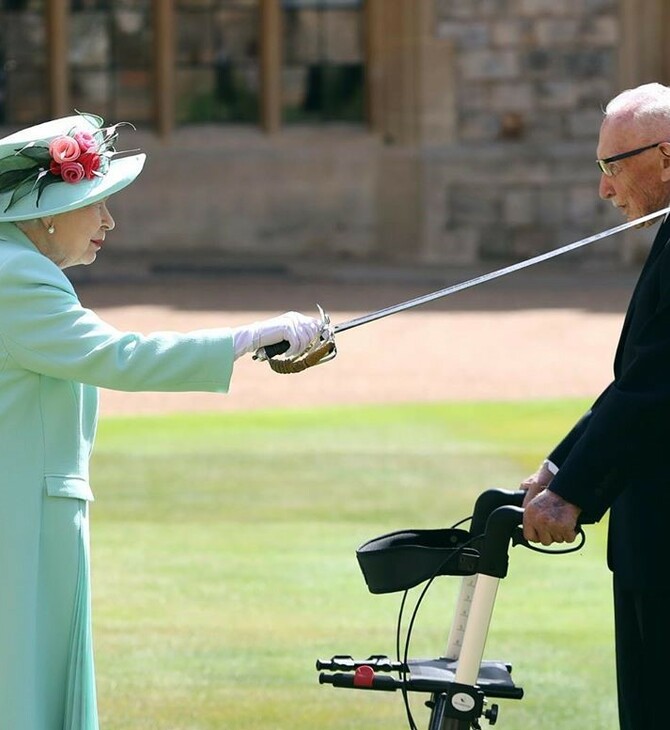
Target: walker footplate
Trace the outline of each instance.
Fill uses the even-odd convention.
[[[384,655],[373,655],[364,660],[356,660],[347,655],[337,655],[328,660],[318,660],[315,667],[320,671],[319,680],[320,684],[330,684],[337,687],[386,691],[395,691],[404,687],[408,691],[435,693],[447,692],[455,682],[456,662],[445,658],[425,660],[411,660],[405,665]],[[488,698],[521,699],[523,695],[523,688],[515,685],[511,676],[511,665],[500,661],[482,661],[476,685]],[[391,676],[390,672],[397,672],[399,676]]]

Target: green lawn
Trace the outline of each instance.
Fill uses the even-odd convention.
[[[444,527],[469,514],[476,495],[490,487],[515,488],[587,406],[581,401],[358,407],[252,413],[106,419],[101,423],[93,467],[94,622],[101,725],[106,730],[297,730],[407,727],[400,695],[349,691],[318,686],[314,660],[338,653],[393,653],[395,622],[401,594],[374,596],[368,593],[354,556],[357,545],[383,532],[410,527]],[[605,525],[589,527],[587,548],[572,556],[547,557],[516,547],[511,553],[510,574],[501,584],[486,651],[487,658],[509,660],[527,696],[520,702],[503,701],[498,726],[506,730],[591,728],[609,730],[616,725],[609,576],[605,564]],[[438,656],[444,650],[459,578],[442,578],[434,583],[418,618],[410,656]],[[428,725],[423,696],[415,695],[413,707],[420,729]]]

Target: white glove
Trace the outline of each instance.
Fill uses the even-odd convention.
[[[259,348],[269,345],[276,344],[284,340],[288,341],[290,345],[289,349],[283,354],[289,357],[298,355],[305,351],[318,335],[321,329],[321,320],[306,316],[296,312],[289,312],[271,319],[255,322],[248,325],[232,329],[234,343],[235,359],[250,352],[256,352]]]

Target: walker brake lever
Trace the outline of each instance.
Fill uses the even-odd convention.
[[[580,539],[579,543],[568,548],[554,549],[548,549],[545,547],[539,547],[526,540],[523,534],[523,528],[520,526],[516,528],[512,534],[511,542],[513,546],[520,545],[534,551],[546,554],[553,554],[558,555],[567,554],[578,551],[585,545],[586,539],[586,535],[581,525],[577,523],[577,534]]]

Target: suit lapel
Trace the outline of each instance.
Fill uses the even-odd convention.
[[[659,229],[655,238],[651,249],[642,271],[640,279],[650,266],[658,257],[662,252],[670,237],[670,218],[666,218]]]
[[[615,373],[617,373],[627,335],[635,308],[638,296],[641,286],[647,275],[652,265],[662,253],[670,237],[670,216],[668,216],[662,224],[656,235],[649,254],[642,269],[631,297],[630,303],[627,310],[618,344],[614,362]]]

